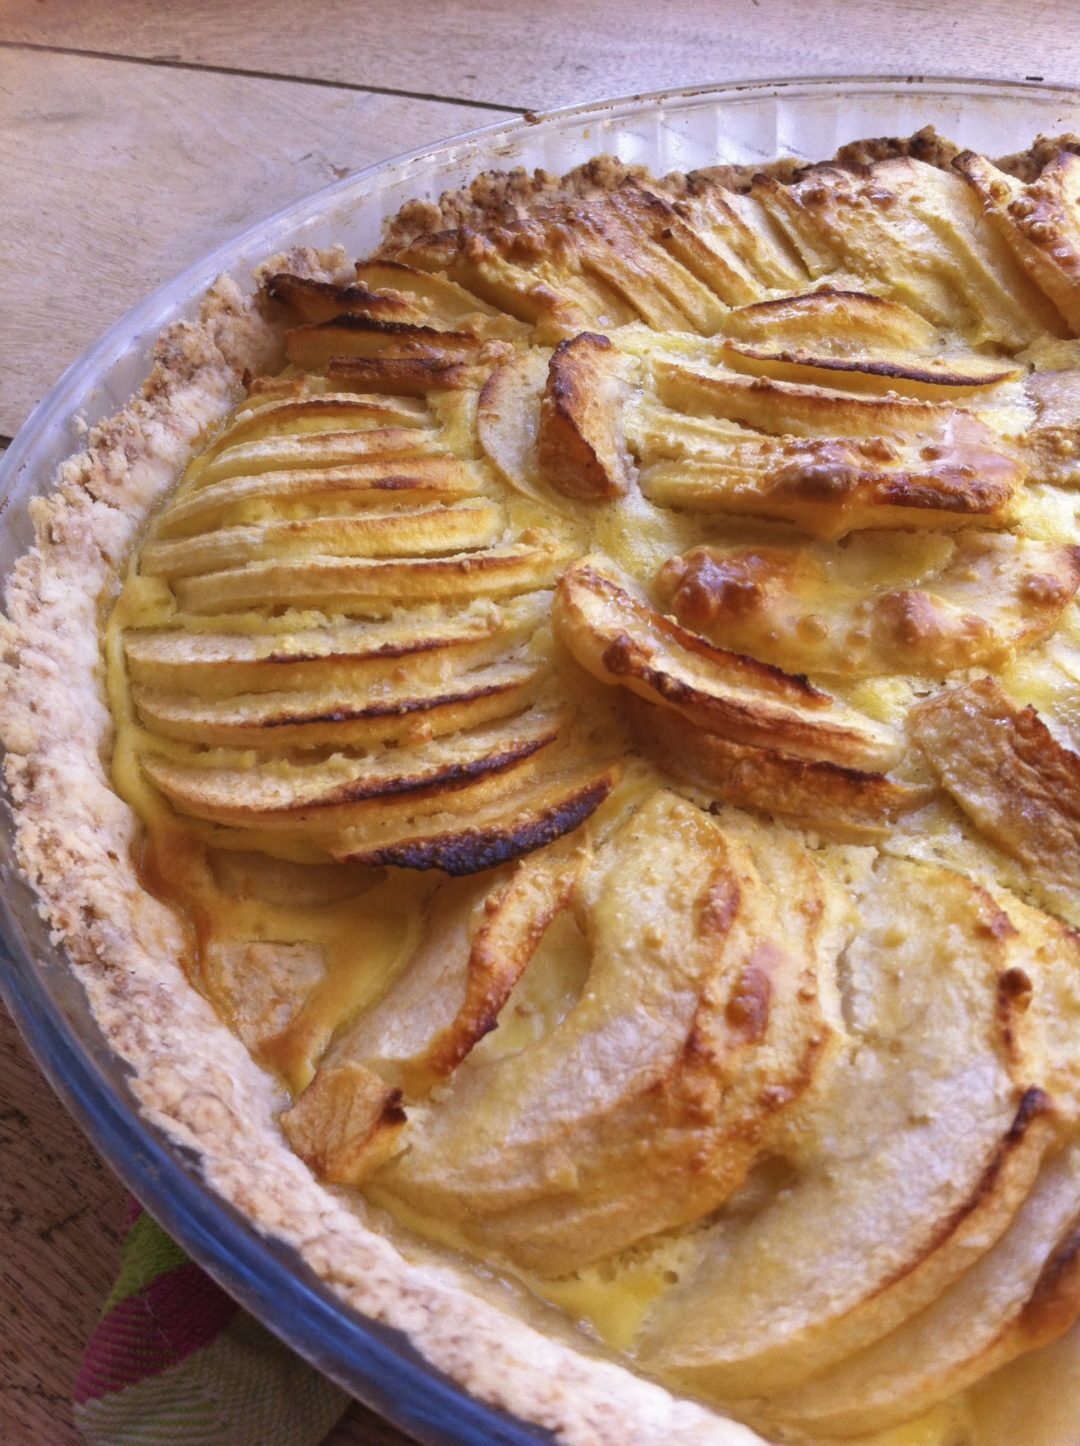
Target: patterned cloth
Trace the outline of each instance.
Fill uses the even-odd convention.
[[[239,1308],[133,1201],[117,1280],[86,1350],[75,1391],[74,1416],[81,1433],[97,1446],[317,1446],[346,1409],[350,1399]]]

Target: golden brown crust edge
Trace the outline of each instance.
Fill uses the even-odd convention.
[[[132,1087],[147,1118],[176,1143],[196,1150],[210,1186],[263,1230],[290,1244],[345,1304],[403,1332],[430,1362],[480,1399],[582,1446],[621,1446],[627,1439],[684,1446],[752,1446],[756,1433],[635,1376],[615,1362],[578,1352],[469,1292],[468,1274],[443,1264],[410,1264],[364,1221],[362,1202],[323,1188],[285,1144],[275,1117],[286,1100],[183,974],[184,927],[177,915],[146,893],[135,870],[138,821],[111,788],[105,764],[112,732],[100,657],[99,608],[117,589],[120,567],[146,512],[172,483],[189,450],[234,404],[244,373],[277,365],[277,336],[231,281],[213,287],[196,323],[174,326],[157,344],[153,371],[138,399],[89,433],[87,449],[62,467],[57,489],[32,507],[38,545],[19,562],[8,584],[0,635],[0,736],[6,748],[5,776],[16,811],[16,857],[38,896],[54,940],[66,950],[100,1027],[120,1058],[133,1068]],[[344,253],[296,252],[287,258],[290,269],[317,279],[339,279]]]

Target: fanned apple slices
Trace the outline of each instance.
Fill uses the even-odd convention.
[[[982,889],[949,869],[884,859],[859,890],[859,924],[842,960],[848,1039],[823,1087],[802,1112],[785,1152],[797,1163],[792,1181],[749,1217],[734,1213],[703,1238],[697,1268],[655,1308],[639,1347],[643,1362],[694,1389],[729,1399],[792,1392],[766,1408],[804,1431],[852,1424],[815,1417],[814,1403],[858,1376],[861,1349],[893,1362],[864,1420],[882,1425],[950,1394],[949,1361],[977,1360],[984,1346],[981,1320],[950,1309],[950,1292],[970,1300],[982,1256],[1002,1249],[997,1278],[1009,1279],[1010,1224],[1023,1233],[1023,1212],[1040,1210],[1040,1166],[1062,1131],[1074,1130],[1080,1101],[1074,1088],[1048,1094],[1060,1077],[1055,1042],[1044,1026],[1059,1009],[1076,1019],[1075,990],[1066,982],[1077,961],[1076,941],[1065,934],[1060,971],[1032,969],[1020,910],[1012,917]],[[1055,1230],[1026,1246],[1036,1268],[1018,1286],[1029,1289],[1059,1243]],[[901,1341],[908,1338],[932,1368],[921,1382]],[[905,1394],[917,1383],[924,1394],[911,1408]],[[1080,1215],[1076,1195],[1060,1227]]]
[[[258,379],[147,524],[106,638],[117,785],[148,821],[147,873],[191,911],[194,979],[292,1097],[281,1130],[311,1169],[583,1314],[646,1372],[790,1441],[840,1440],[914,1417],[1069,1327],[1080,1308],[1080,938],[1080,538],[1080,163],[1068,139],[999,165],[920,136],[850,147],[831,165],[711,170],[654,182],[611,160],[556,178],[517,173],[403,212],[352,276],[333,252],[269,262],[256,306],[283,333],[284,373]]]
[[[456,1222],[466,1235],[543,1274],[559,1274],[654,1231],[695,1218],[730,1195],[783,1119],[823,1069],[832,1028],[832,988],[822,975],[843,911],[841,896],[829,886],[807,853],[791,840],[762,851],[730,838],[692,804],[660,790],[620,828],[573,883],[568,903],[583,920],[591,960],[582,993],[548,1035],[510,1055],[461,1069],[450,1094],[408,1129],[409,1150],[380,1172],[378,1190]]]

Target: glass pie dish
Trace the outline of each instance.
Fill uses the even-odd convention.
[[[5,457],[3,470],[4,574],[32,543],[27,503],[50,486],[59,464],[77,445],[76,419],[92,422],[120,408],[147,372],[154,338],[172,322],[190,314],[213,279],[224,271],[245,287],[257,261],[288,246],[342,243],[355,255],[375,245],[383,222],[411,198],[435,196],[487,168],[540,167],[559,173],[603,151],[662,173],[721,162],[752,163],[785,154],[818,159],[858,136],[907,133],[928,123],[992,155],[1019,149],[1036,133],[1078,128],[1080,103],[1066,91],[965,81],[844,80],[732,86],[590,106],[483,132],[358,174],[253,228],[148,299],[69,371],[32,417]],[[121,1176],[196,1259],[301,1354],[422,1441],[518,1441],[548,1439],[526,1423],[500,1416],[467,1395],[416,1355],[403,1336],[348,1310],[283,1243],[258,1232],[201,1180],[198,1160],[138,1112],[125,1065],[98,1032],[80,985],[48,936],[14,864],[11,837],[4,832],[4,924],[8,961],[2,990],[56,1088]]]

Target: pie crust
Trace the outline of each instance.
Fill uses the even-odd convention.
[[[426,1200],[453,1217],[479,1188],[453,1184],[465,1138],[430,1126],[430,1164],[399,1165],[396,1101],[381,1116],[373,1145],[346,1132],[341,1149],[321,1113],[318,1079],[293,1081],[293,1099],[190,983],[191,917],[150,890],[143,826],[122,794],[103,631],[135,550],[192,613],[236,612],[259,604],[248,575],[225,583],[228,564],[180,528],[171,537],[159,520],[205,506],[214,478],[166,503],[188,459],[217,436],[256,378],[274,377],[287,359],[349,392],[400,397],[479,393],[479,467],[556,510],[649,506],[696,519],[683,546],[625,567],[596,545],[583,557],[529,533],[500,539],[487,488],[466,496],[454,514],[481,593],[489,570],[526,568],[534,593],[556,584],[553,617],[587,715],[594,696],[619,698],[630,742],[569,750],[556,806],[528,796],[510,827],[497,790],[488,832],[415,834],[379,816],[379,829],[317,835],[327,859],[484,877],[509,859],[528,859],[512,885],[553,918],[589,873],[574,848],[620,797],[614,753],[642,756],[669,781],[634,798],[613,844],[598,823],[597,849],[623,850],[587,898],[625,979],[650,948],[649,919],[635,917],[646,882],[710,899],[716,941],[735,918],[803,972],[744,967],[713,1022],[695,1016],[705,1052],[732,1054],[723,1110],[735,1111],[702,1165],[700,1121],[715,1116],[715,1070],[682,1064],[668,1099],[631,1122],[642,1136],[672,1136],[667,1167],[698,1172],[680,1205],[660,1189],[637,1210],[649,1161],[607,1150],[593,1168],[584,1137],[571,1137],[596,1235],[566,1227],[566,1205],[538,1222],[496,1209],[467,1245],[542,1276],[560,1277],[723,1205],[755,1165],[801,1148],[763,1121],[760,1094],[738,1115],[740,1090],[770,1090],[769,1120],[811,1098],[844,1030],[858,1033],[866,1099],[900,1100],[902,1072],[916,1068],[926,1120],[939,1129],[955,1178],[946,1244],[910,1246],[900,1240],[910,1221],[899,1208],[896,1274],[840,1314],[824,1343],[809,1322],[792,1344],[771,1337],[752,1224],[730,1230],[724,1257],[700,1261],[697,1295],[669,1292],[644,1328],[641,1364],[692,1392],[730,1391],[742,1414],[787,1439],[851,1438],[895,1419],[895,1334],[917,1397],[920,1356],[935,1345],[909,1323],[959,1281],[978,1303],[994,1300],[996,1241],[1051,1240],[1017,1315],[1006,1298],[974,1372],[957,1369],[955,1389],[1066,1330],[1080,1308],[1076,1277],[1079,1074],[1068,1025],[1080,1003],[1068,967],[1080,960],[1074,369],[1080,215],[1074,142],[1040,143],[1000,168],[926,134],[846,148],[832,165],[651,180],[604,157],[568,177],[485,176],[469,192],[404,207],[376,259],[355,269],[341,249],[273,257],[254,300],[223,280],[208,293],[197,321],[172,327],[140,397],[93,431],[34,516],[38,545],[15,569],[1,625],[0,726],[20,859],[148,1118],[198,1154],[213,1189],[296,1249],[351,1307],[404,1331],[419,1351],[476,1396],[573,1442],[760,1440],[751,1429],[645,1379],[565,1313],[423,1235]],[[373,314],[403,294],[392,285],[395,266],[474,287],[495,317],[478,339]],[[142,727],[193,746],[226,749],[240,724],[217,702],[164,701],[135,679],[133,695]],[[239,829],[245,821],[211,777],[184,774],[183,746],[140,766],[182,819]],[[425,1070],[449,1077],[493,1024],[480,994],[425,1055]],[[766,212],[770,249],[754,284],[748,253],[703,247],[742,207]],[[798,1263],[800,1210],[825,1209],[834,1182],[818,1178],[784,1212],[787,1183],[767,1198],[787,1258]],[[380,374],[378,348],[337,360],[351,312],[384,337],[397,325],[416,345],[392,356]],[[923,583],[867,586],[886,539]],[[696,926],[678,946],[678,966],[711,969],[720,945]],[[689,1310],[726,1332],[728,1355],[702,1354],[683,1329]],[[256,972],[303,975],[303,953],[258,945]],[[306,856],[306,815],[296,804],[280,836],[286,861]],[[957,1089],[967,1051],[993,1061],[994,1078]],[[868,1105],[852,1106],[865,1157],[880,1146]],[[741,1301],[764,1301],[744,1342],[730,1323]],[[527,303],[512,277],[557,258]],[[350,1186],[383,1169],[392,1188],[369,1201]],[[808,1262],[805,1293],[783,1303],[795,1315],[822,1289]],[[529,752],[549,746],[534,734],[484,743]],[[271,559],[290,556],[271,522],[258,535]],[[152,672],[171,665],[150,638],[138,665]],[[762,1080],[752,1051],[779,1020]],[[380,586],[406,589],[413,574],[387,563]],[[823,962],[843,954],[843,1001]],[[872,1187],[857,1156],[843,1187]],[[828,1126],[810,1109],[802,1149]],[[923,231],[890,232],[891,217],[916,217]],[[739,880],[739,903],[717,893],[716,879]],[[588,313],[598,283],[614,315]],[[880,959],[905,983],[895,1004]],[[296,593],[296,606],[319,610],[319,595]]]

